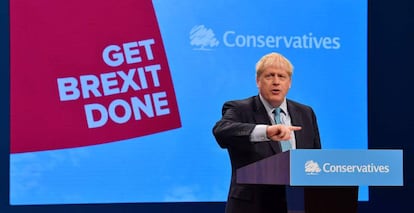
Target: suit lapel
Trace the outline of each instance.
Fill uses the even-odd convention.
[[[259,97],[260,96],[255,96],[254,100],[254,104],[255,104],[254,108],[256,111],[256,113],[254,113],[254,116],[256,124],[264,124],[271,125],[271,122],[268,115],[266,110],[264,106]]]
[[[255,96],[254,101],[256,113],[254,113],[255,119],[255,123],[258,124],[263,124],[272,125],[272,124],[265,108],[262,102],[261,101],[259,96]],[[275,142],[270,142],[269,144],[271,148],[275,154],[281,152],[281,147],[279,143]]]
[[[287,104],[287,105],[289,113],[291,120],[291,125],[294,126],[301,126],[301,125],[303,121],[301,112],[297,107],[297,106],[290,101],[288,99]],[[294,134],[295,134],[296,148],[300,148],[303,146],[301,145],[305,140],[304,131],[302,130],[298,131],[295,131]]]

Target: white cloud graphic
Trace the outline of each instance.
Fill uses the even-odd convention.
[[[11,202],[32,196],[43,196],[47,195],[50,188],[47,184],[48,174],[61,167],[80,167],[80,161],[90,155],[86,151],[77,149],[72,149],[64,151],[50,151],[16,154],[10,155],[10,180]]]
[[[192,201],[196,201],[198,200],[196,196],[197,195],[195,195],[199,188],[198,186],[177,186],[170,190],[165,197],[165,202],[179,202]]]

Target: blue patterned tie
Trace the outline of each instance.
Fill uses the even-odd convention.
[[[291,147],[290,141],[280,141],[281,146],[282,150],[282,152],[289,150],[293,147]],[[275,116],[275,123],[278,124],[282,124],[280,117],[280,114],[281,110],[279,107],[274,110]]]

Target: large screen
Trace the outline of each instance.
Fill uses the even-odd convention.
[[[75,0],[62,2],[51,0],[10,0],[10,19],[11,95],[10,193],[10,203],[14,205],[149,202],[197,202],[226,200],[231,174],[230,162],[226,151],[218,146],[212,134],[212,126],[221,118],[221,106],[226,100],[240,99],[259,94],[255,80],[255,64],[265,53],[278,52],[287,57],[294,66],[292,86],[287,98],[312,106],[317,115],[323,149],[367,149],[367,1],[330,0],[300,1],[276,0],[241,1],[229,0],[192,1],[130,0],[121,1]],[[360,187],[359,200],[368,200],[368,188]]]

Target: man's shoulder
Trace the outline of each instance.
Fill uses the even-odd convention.
[[[248,97],[243,99],[237,99],[226,101],[225,104],[238,105],[251,105],[251,104],[256,102],[259,98],[259,96],[250,96],[252,97]]]
[[[292,108],[292,107],[300,109],[312,110],[312,107],[309,105],[304,104],[290,99],[287,99],[287,102],[288,108]]]
[[[226,101],[224,104],[224,108],[230,108],[237,109],[243,111],[255,111],[258,107],[260,103],[260,99],[258,95],[257,96],[253,96],[242,99],[237,99]]]

